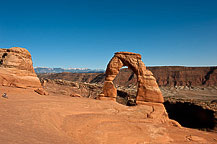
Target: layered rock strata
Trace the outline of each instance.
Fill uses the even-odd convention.
[[[147,67],[147,69],[151,71],[156,79],[157,82],[160,88],[162,86],[165,87],[217,87],[217,68],[216,66],[210,67],[194,67],[174,66],[157,66],[153,67]],[[97,83],[104,83],[105,75],[104,73],[58,73],[52,74],[54,73],[50,73],[46,74],[38,74],[39,77],[53,79],[62,79],[72,81],[80,82]],[[132,71],[128,69],[121,69],[120,72],[113,82],[118,85],[123,86],[135,85],[136,81],[136,77]]]
[[[41,86],[40,82],[33,68],[33,65],[31,55],[25,48],[15,47],[11,47],[13,48],[5,49],[0,49],[0,85],[5,86],[9,86],[23,88],[29,88],[27,87],[36,88],[40,88]]]
[[[138,86],[136,98],[137,103],[146,102],[151,102],[162,103],[164,102],[163,97],[154,77],[151,71],[147,70],[145,65],[142,61],[141,59],[141,55],[139,54],[128,52],[117,52],[111,60],[108,65],[106,71],[106,75],[103,89],[103,93],[104,94],[100,95],[100,99],[110,99],[115,100],[117,96],[117,90],[114,85],[113,81],[123,66],[128,66],[129,70],[130,69],[136,74],[137,78]]]

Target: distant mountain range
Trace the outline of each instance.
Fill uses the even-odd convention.
[[[55,68],[39,67],[35,67],[34,69],[36,73],[60,73],[64,72],[79,73],[101,73],[105,71],[106,70],[100,69],[96,69],[80,68],[66,68],[68,69],[62,68]]]
[[[216,87],[217,89],[217,66],[211,67],[194,67],[172,66],[162,66],[158,67],[157,66],[153,67],[147,67],[148,70],[152,71],[153,74],[159,86],[176,87],[180,87],[178,86],[185,87],[195,87],[199,86],[205,87],[203,86]],[[100,83],[104,83],[105,77],[106,75],[103,73],[88,73],[84,74],[80,73],[56,73],[54,74],[38,74],[39,79],[40,78],[57,79],[62,79],[75,82]],[[114,81],[114,83],[118,85],[127,87],[131,85],[136,85],[137,81],[137,76],[130,70],[125,68],[120,70],[120,74],[118,74]]]

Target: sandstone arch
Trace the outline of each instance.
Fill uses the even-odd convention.
[[[151,71],[147,70],[145,64],[142,62],[140,53],[138,54],[130,52],[117,52],[110,61],[108,65],[107,64],[106,75],[105,80],[103,88],[103,93],[100,98],[101,99],[105,99],[116,100],[117,94],[117,90],[114,85],[113,81],[123,66],[128,66],[128,68],[132,70],[137,76],[137,78],[138,86],[136,99],[137,103],[146,102],[150,102],[163,103],[163,97],[161,92]]]

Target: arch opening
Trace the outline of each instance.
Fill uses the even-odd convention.
[[[117,96],[116,101],[121,104],[129,106],[135,106],[136,104],[136,97],[138,85],[137,81],[137,77],[135,73],[130,69],[126,66],[125,66],[121,68],[120,71],[116,77],[113,81],[114,84],[117,90]]]

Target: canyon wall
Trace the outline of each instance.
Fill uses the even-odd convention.
[[[217,86],[217,67],[181,67],[175,66],[171,67],[167,66],[162,66],[164,67],[149,67],[149,68],[154,74],[156,78],[159,85],[160,86]]]
[[[199,86],[217,86],[217,67],[193,67],[173,66],[161,66],[157,67],[147,67],[147,69],[151,70],[155,77],[159,86],[166,86],[170,87],[179,86],[192,86],[190,87]],[[39,77],[53,79],[62,79],[72,81],[80,82],[97,83],[103,83],[105,78],[105,74],[103,73],[58,73],[54,74],[38,74]],[[117,76],[114,81],[114,83],[118,85],[125,86],[135,85],[137,81],[137,77],[136,76],[131,70],[127,69],[121,69],[120,73]]]

